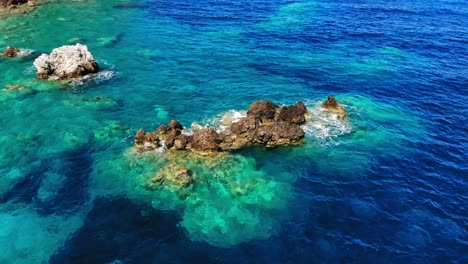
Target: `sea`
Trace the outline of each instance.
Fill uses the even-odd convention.
[[[14,58],[0,57],[0,263],[373,263],[468,263],[468,2],[461,0],[332,0],[101,0],[67,1],[40,2],[33,11],[0,16],[0,49],[10,46],[21,48],[21,57]],[[308,109],[308,121],[302,126],[307,135],[301,145],[273,148],[257,146],[227,153],[222,160],[213,161],[210,157],[172,156],[168,151],[138,152],[133,148],[135,134],[140,128],[150,132],[176,118],[188,130],[198,127],[221,127],[221,120],[242,117],[251,102],[269,100],[281,106],[303,101]],[[87,45],[102,70],[88,79],[69,82],[39,80],[32,62],[42,53],[50,53],[54,48],[78,43]],[[195,182],[182,194],[166,186],[154,189],[148,188],[147,181],[172,161],[185,166],[196,174]],[[320,105],[330,95],[334,95],[349,114],[343,120],[325,111]]]

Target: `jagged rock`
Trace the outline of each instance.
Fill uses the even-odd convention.
[[[159,144],[160,140],[155,133],[151,133],[151,132],[146,133],[144,130],[140,129],[136,134],[134,139],[135,143],[135,145],[138,149],[145,150],[153,150],[159,147],[160,146]]]
[[[327,100],[324,103],[323,101],[322,107],[327,111],[335,114],[341,119],[345,118],[347,114],[346,110],[343,108],[333,96],[328,96]]]
[[[256,127],[259,123],[257,119],[253,117],[250,116],[250,117],[241,118],[238,122],[235,122],[231,124],[230,128],[230,132],[231,132],[234,134],[240,134],[245,133],[256,128]]]
[[[36,76],[41,79],[59,80],[60,79],[79,79],[89,74],[99,72],[99,67],[91,53],[88,50],[87,46],[79,44],[72,46],[64,46],[54,49],[50,55],[43,54],[34,61],[34,65],[37,70]]]
[[[191,149],[192,149],[199,152],[215,152],[220,150],[218,133],[212,128],[206,128],[196,133],[192,136],[190,141]]]
[[[302,124],[306,121],[305,118],[305,114],[307,113],[307,109],[304,103],[302,102],[298,102],[297,104],[289,106],[285,106],[280,109],[278,114],[278,118],[283,121],[296,124]]]
[[[246,116],[233,123],[225,130],[219,133],[212,128],[205,128],[197,130],[192,135],[184,134],[182,125],[174,119],[167,125],[161,125],[154,133],[146,132],[142,130],[138,131],[135,137],[135,146],[141,150],[148,150],[154,149],[161,145],[161,140],[164,141],[167,149],[184,150],[190,150],[202,154],[207,154],[243,148],[255,144],[260,144],[269,147],[299,143],[304,137],[305,133],[299,125],[305,122],[305,115],[307,112],[305,105],[301,102],[291,106],[281,107],[269,101],[260,101],[251,104]]]
[[[249,133],[249,138],[250,142],[265,145],[269,147],[287,145],[295,143],[301,140],[305,135],[305,133],[301,127],[296,124],[284,122],[280,122],[278,123],[274,123],[270,125],[263,125],[259,126],[254,130]]]
[[[176,138],[175,139],[173,143],[173,148],[177,150],[182,150],[186,149],[187,144],[190,142],[191,138],[191,136],[185,135],[181,135]]]
[[[169,124],[167,125],[167,129],[170,130],[182,130],[183,128],[183,126],[176,120],[171,120]]]
[[[7,57],[15,57],[19,54],[21,50],[17,48],[8,46],[8,47],[5,48],[3,52],[3,55]]]
[[[247,113],[247,116],[250,117],[261,120],[262,122],[269,121],[273,120],[275,118],[276,112],[279,107],[279,106],[269,101],[259,101],[251,104]]]

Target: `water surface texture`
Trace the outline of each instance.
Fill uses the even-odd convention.
[[[0,18],[0,47],[13,46],[35,52],[25,57],[12,59],[0,57],[0,243],[0,263],[466,263],[468,248],[468,122],[468,4],[464,1],[329,1],[251,0],[227,1],[205,0],[149,0],[133,1],[89,0],[51,2],[28,13]],[[239,114],[256,100],[270,100],[282,105],[304,100],[312,117],[304,126],[307,140],[300,146],[271,149],[253,148],[232,153],[220,161],[182,155],[174,157],[166,154],[137,153],[132,149],[134,133],[141,128],[151,131],[175,118],[185,125],[218,126],[221,116]],[[90,81],[65,85],[36,79],[32,63],[37,56],[59,46],[77,43],[86,44],[103,70]],[[193,170],[197,176],[197,182],[183,195],[167,189],[152,191],[144,187],[146,182],[173,159]],[[319,105],[329,95],[335,95],[350,113],[344,121],[324,112]],[[21,89],[13,91],[3,88],[8,85],[22,85]]]

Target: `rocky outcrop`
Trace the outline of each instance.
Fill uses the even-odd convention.
[[[18,55],[21,51],[20,49],[13,47],[8,46],[8,47],[5,48],[3,52],[3,55],[7,57],[14,57],[18,56]]]
[[[54,49],[50,55],[43,54],[34,61],[34,65],[37,70],[36,76],[41,79],[57,80],[76,79],[80,79],[91,73],[95,73],[99,71],[99,67],[93,56],[88,50],[87,46],[79,44],[72,46],[64,46]]]
[[[260,101],[251,104],[247,113],[247,117],[243,117],[239,121],[234,123],[223,133],[224,139],[221,145],[223,149],[237,149],[256,144],[264,145],[270,147],[293,144],[297,143],[306,136],[300,125],[305,123],[305,116],[307,110],[303,102],[299,102],[294,105],[282,107],[268,101]]]
[[[337,118],[343,119],[346,117],[347,113],[346,111],[338,102],[333,96],[328,96],[327,100],[324,102],[323,102],[322,106],[324,110],[337,115],[339,117]]]
[[[300,125],[304,123],[307,110],[304,103],[300,102],[294,105],[282,107],[268,101],[260,101],[251,104],[246,117],[241,118],[237,121],[232,123],[224,130],[218,132],[212,128],[205,128],[190,134],[185,132],[182,126],[177,120],[172,120],[167,126],[163,125],[158,128],[155,132],[146,132],[140,129],[135,136],[135,147],[140,150],[153,150],[160,147],[176,150],[190,150],[197,153],[204,154],[208,154],[242,148],[254,145],[262,145],[271,147],[294,144],[299,142],[303,139],[305,134]]]

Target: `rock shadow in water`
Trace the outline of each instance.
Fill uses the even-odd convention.
[[[149,206],[136,204],[127,198],[117,197],[113,198],[101,197],[94,200],[94,207],[89,213],[83,225],[65,244],[63,248],[50,258],[49,263],[109,263],[113,261],[121,261],[135,263],[151,263],[153,259],[161,259],[168,254],[166,248],[185,236],[177,225],[180,220],[178,216],[173,212],[155,210]]]
[[[84,146],[74,150],[60,153],[53,157],[48,159],[42,160],[38,166],[32,168],[31,172],[14,186],[11,190],[0,196],[0,203],[12,202],[13,203],[33,203],[39,214],[45,215],[69,213],[78,209],[87,201],[88,197],[87,188],[89,175],[92,169],[92,160],[88,147]],[[65,178],[64,183],[60,188],[51,195],[51,198],[44,201],[38,198],[38,192],[42,184],[47,173],[52,170],[60,172],[60,175]]]

